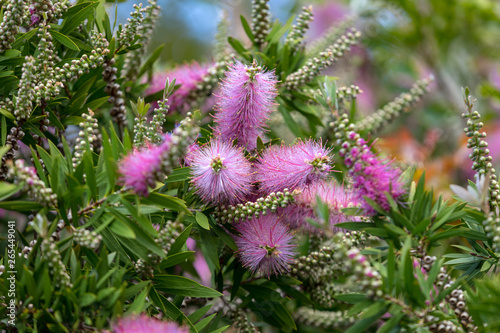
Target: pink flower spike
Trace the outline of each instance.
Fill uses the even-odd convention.
[[[191,107],[188,102],[190,93],[197,88],[197,84],[198,86],[208,74],[211,64],[205,64],[201,65],[194,61],[193,63],[180,65],[173,69],[165,72],[154,75],[151,81],[150,86],[146,91],[146,95],[153,94],[164,89],[167,78],[169,78],[171,82],[175,77],[176,81],[175,85],[179,85],[179,88],[173,92],[169,98],[169,105],[171,111],[185,112]]]
[[[143,314],[143,315],[136,317],[128,317],[119,319],[117,323],[113,325],[113,333],[189,333],[189,329],[183,327],[179,327],[177,323],[171,322],[161,321]]]
[[[226,76],[221,85],[221,90],[216,108],[217,112],[214,117],[217,124],[215,132],[221,136],[222,140],[227,142],[231,141],[238,140],[238,145],[249,150],[255,149],[257,137],[262,134],[268,116],[275,108],[274,100],[277,95],[277,79],[273,71],[268,72],[262,69],[256,62],[251,66],[247,66],[238,61],[234,64],[230,64]]]
[[[327,176],[332,168],[331,164],[330,150],[322,146],[321,142],[316,142],[312,140],[304,141],[300,141],[292,146],[272,146],[265,151],[256,165],[257,172],[256,179],[260,184],[260,189],[261,195],[267,195],[272,192],[282,191],[286,188],[290,190],[301,188]]]
[[[244,267],[247,267],[253,273],[260,272],[269,278],[272,274],[277,275],[287,271],[289,265],[293,260],[296,246],[292,243],[294,239],[287,226],[281,222],[276,214],[272,214],[239,223],[236,228],[241,235],[236,238],[236,243],[239,248],[239,255]]]
[[[161,173],[162,169],[162,156],[170,149],[171,143],[170,135],[166,135],[165,140],[162,144],[155,146],[150,145],[144,148],[135,150],[120,161],[119,166],[119,172],[122,176],[120,179],[126,187],[130,187],[135,193],[144,197],[148,196],[148,187],[155,187],[155,181]]]
[[[214,138],[211,142],[190,152],[189,161],[191,166],[192,182],[195,187],[200,198],[207,204],[235,204],[245,201],[246,196],[251,195],[251,165],[244,156],[241,148],[234,147],[229,143],[222,142],[220,138]]]

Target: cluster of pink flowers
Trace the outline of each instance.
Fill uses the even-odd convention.
[[[273,71],[268,72],[264,70],[254,62],[252,66],[247,66],[238,61],[230,65],[223,82],[217,104],[217,112],[215,115],[215,121],[218,125],[215,129],[215,133],[220,136],[225,141],[230,141],[237,140],[239,146],[252,150],[256,148],[256,141],[258,136],[262,135],[266,120],[268,119],[268,114],[274,110],[275,106],[274,100],[277,95],[277,79]]]
[[[344,208],[355,208],[360,205],[354,191],[343,186],[331,180],[329,181],[317,181],[306,187],[295,197],[295,204],[289,206],[283,209],[283,215],[286,215],[292,229],[306,229],[312,232],[319,231],[308,223],[307,219],[319,222],[316,212],[318,205],[318,199],[329,207],[329,228],[335,232],[343,230],[335,226],[340,223],[354,221],[360,221],[360,216],[355,216],[347,215],[341,210]]]
[[[255,62],[249,67],[237,61],[230,65],[220,88],[215,117],[215,136],[207,144],[186,146],[187,154],[185,162],[191,169],[191,182],[201,200],[206,204],[221,207],[240,204],[255,198],[267,196],[279,192],[298,190],[300,194],[295,199],[294,203],[272,214],[255,215],[235,224],[236,238],[241,260],[252,272],[260,272],[268,276],[286,271],[293,259],[295,246],[291,229],[307,229],[313,233],[314,228],[307,223],[308,219],[320,221],[316,216],[319,200],[329,207],[330,213],[328,220],[329,228],[339,232],[338,223],[360,220],[359,216],[346,215],[342,208],[361,207],[366,214],[375,214],[374,210],[364,199],[365,195],[386,209],[390,208],[384,192],[389,192],[397,201],[405,192],[399,177],[399,172],[387,163],[381,163],[370,150],[365,141],[354,132],[347,133],[340,152],[353,180],[353,191],[328,179],[333,168],[331,150],[312,140],[300,141],[290,146],[271,146],[255,157],[257,138],[263,134],[268,116],[275,108],[277,78],[273,72],[264,70]],[[127,158],[121,169],[125,183],[134,187],[138,193],[147,193],[147,185],[152,186],[157,172],[161,154],[169,147],[164,145],[135,153]],[[182,89],[177,90],[179,100],[186,97],[204,75],[202,67],[193,64],[184,77],[176,76]],[[250,216],[245,212],[241,216]]]
[[[353,186],[356,190],[356,197],[361,203],[362,207],[368,215],[374,215],[376,211],[363,197],[367,197],[379,205],[385,210],[390,210],[390,205],[385,193],[389,193],[397,202],[406,192],[403,184],[400,180],[401,173],[399,169],[392,167],[390,163],[379,160],[376,155],[372,152],[364,139],[359,136],[356,132],[352,131],[347,134],[347,140],[342,143],[342,148],[338,154],[344,158],[344,163],[349,169],[349,174],[352,176]]]
[[[189,329],[185,327],[180,327],[176,322],[171,322],[161,321],[143,314],[143,315],[135,317],[133,316],[120,319],[113,327],[113,333],[188,333]]]
[[[164,89],[167,78],[176,79],[176,84],[180,87],[172,93],[169,98],[170,111],[186,112],[189,108],[188,97],[193,90],[197,89],[197,87],[207,75],[211,64],[203,64],[201,65],[195,62],[189,64],[181,65],[170,71],[167,71],[154,75],[149,87],[145,93],[148,95],[153,94]]]
[[[149,145],[140,149],[136,149],[122,160],[119,165],[119,172],[122,176],[120,179],[126,187],[130,188],[137,194],[145,197],[148,196],[148,187],[154,187],[156,180],[160,180],[163,173],[163,167],[162,163],[171,146],[171,135],[168,134],[164,136],[164,141],[159,145]]]

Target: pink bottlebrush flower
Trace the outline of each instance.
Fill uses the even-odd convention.
[[[193,143],[187,147],[187,150],[186,155],[184,159],[184,164],[187,168],[188,167],[191,165],[191,159],[194,155],[194,152],[198,150],[200,147],[197,142],[195,142]]]
[[[277,215],[273,214],[262,216],[239,223],[236,228],[241,235],[236,237],[236,243],[239,248],[239,255],[242,262],[245,267],[249,268],[252,273],[260,271],[269,278],[271,274],[278,275],[288,270],[288,265],[292,262],[295,252],[294,238],[286,225],[281,222]]]
[[[141,149],[136,149],[120,161],[119,166],[119,172],[122,176],[120,179],[126,187],[130,187],[135,193],[144,197],[148,196],[148,187],[154,187],[156,179],[161,179],[162,173],[162,160],[165,153],[169,151],[171,144],[171,136],[167,134],[163,143],[157,146],[149,145]]]
[[[191,92],[196,89],[198,84],[200,84],[208,73],[211,64],[203,64],[201,65],[196,62],[189,64],[185,64],[177,67],[172,70],[156,74],[153,77],[149,87],[146,91],[146,95],[153,94],[164,89],[167,78],[171,80],[176,79],[176,84],[181,86],[171,94],[169,98],[169,105],[171,111],[185,112],[189,109],[190,105],[188,105],[188,98]]]
[[[247,66],[238,61],[230,65],[221,86],[221,90],[216,108],[215,121],[218,125],[215,129],[216,133],[221,135],[223,141],[231,141],[238,140],[238,145],[249,150],[255,149],[257,137],[263,133],[264,126],[269,114],[274,110],[275,106],[274,100],[277,94],[277,79],[273,71],[265,71],[255,63],[251,66]]]
[[[362,207],[368,216],[376,213],[375,209],[364,200],[365,196],[372,200],[385,210],[390,210],[390,205],[385,193],[389,193],[396,202],[406,193],[404,185],[399,179],[401,175],[401,171],[391,166],[390,162],[386,162],[379,160],[366,143],[364,139],[360,138],[358,134],[354,132],[350,132],[346,137],[356,144],[344,152],[339,153],[344,157],[344,162],[348,169],[353,181],[353,187],[356,191],[356,199],[360,201]],[[343,147],[348,147],[349,144],[343,142]]]
[[[305,142],[301,141],[291,146],[272,146],[265,151],[256,165],[256,179],[260,184],[260,191],[262,195],[266,195],[272,192],[282,191],[286,188],[290,190],[303,187],[315,181],[326,177],[331,170],[331,164],[330,149],[323,147],[321,143],[310,140]]]
[[[359,216],[353,216],[347,215],[342,212],[342,208],[359,207],[359,202],[355,197],[355,193],[351,190],[333,181],[319,181],[311,184],[301,191],[295,198],[295,203],[283,209],[283,213],[287,218],[292,229],[306,228],[310,231],[315,231],[313,227],[307,222],[308,218],[319,222],[316,213],[318,198],[329,207],[329,221],[330,227],[335,233],[344,230],[335,226],[339,223],[361,220]]]
[[[188,333],[190,329],[183,327],[179,327],[177,323],[171,322],[161,321],[157,319],[149,317],[144,314],[136,317],[128,317],[119,319],[118,322],[113,325],[113,333]]]
[[[192,179],[192,183],[196,188],[198,194],[205,203],[210,204],[236,204],[245,201],[245,197],[251,193],[251,165],[245,157],[241,148],[234,147],[229,143],[223,142],[220,138],[215,138],[209,143],[195,150],[191,151],[188,159],[191,167]]]

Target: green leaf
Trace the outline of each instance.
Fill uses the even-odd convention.
[[[191,331],[198,332],[198,331],[194,326],[190,320],[171,302],[167,298],[160,294],[153,288],[151,288],[149,296],[153,303],[157,306],[169,317],[173,320],[177,320],[180,316],[187,321],[186,322],[191,326]]]
[[[189,236],[192,228],[192,224],[190,224],[176,239],[169,252],[169,256],[179,252],[186,243],[187,239]]]
[[[32,29],[32,30],[25,33],[20,33],[16,35],[16,39],[15,42],[11,45],[13,49],[15,49],[22,45],[27,41],[29,40],[36,35],[39,29],[37,28]],[[6,51],[7,52],[11,50]],[[19,50],[14,50],[17,51]]]
[[[100,2],[89,2],[89,4],[80,10],[74,15],[69,16],[64,19],[63,25],[61,30],[61,34],[67,34],[71,32],[76,28],[93,13],[94,9],[98,6]]]
[[[279,40],[291,27],[295,18],[295,15],[292,15],[287,21],[281,28],[279,23],[275,23],[271,31],[266,38],[270,45],[271,44],[278,42]]]
[[[148,69],[148,68],[152,67],[155,61],[160,57],[161,53],[166,45],[167,44],[160,44],[151,54],[141,67],[139,71],[138,77],[141,77]]]
[[[135,239],[136,237],[135,233],[134,232],[127,224],[122,222],[123,221],[116,219],[109,227],[109,229],[113,232],[122,237],[131,239]]]
[[[184,277],[175,275],[164,275],[156,275],[153,279],[155,289],[160,290],[164,292],[171,293],[176,295],[194,297],[203,297],[207,298],[214,297],[219,297],[223,295],[215,290],[204,286],[194,281]]]
[[[182,168],[174,169],[172,173],[167,177],[166,183],[177,182],[188,180],[190,176],[191,169],[188,167],[184,167]]]
[[[0,113],[6,117],[7,118],[13,121],[17,120],[16,119],[14,115],[10,112],[4,109],[0,108]]]
[[[204,229],[200,228],[198,228],[201,237],[203,249],[204,249],[204,253],[214,265],[217,269],[220,269],[219,255],[217,246],[210,233],[210,232]]]
[[[203,228],[207,230],[210,230],[210,227],[207,216],[200,211],[197,211],[196,214],[196,220],[199,225]]]
[[[8,198],[19,191],[22,187],[22,185],[17,185],[4,182],[1,182],[0,185],[0,201],[2,201]]]
[[[228,37],[228,41],[231,46],[232,46],[234,50],[247,60],[250,61],[251,59],[251,57],[243,45],[240,41],[232,37]]]
[[[334,296],[334,298],[340,301],[345,302],[351,304],[356,304],[367,300],[367,299],[366,295],[358,293],[349,293],[345,294],[339,294]]]
[[[188,316],[191,322],[196,322],[202,318],[210,309],[213,305],[214,304],[209,304],[197,310]]]
[[[287,298],[282,297],[280,293],[268,287],[260,285],[250,284],[242,284],[241,287],[248,291],[252,297],[256,298],[258,300],[264,300],[276,302],[281,303],[287,300]]]
[[[146,297],[148,294],[148,288],[145,288],[134,300],[134,301],[127,311],[126,311],[125,315],[138,315],[142,313],[144,309],[146,301]]]
[[[212,216],[210,222],[212,231],[214,231],[221,240],[234,251],[235,251],[239,250],[233,238],[223,229],[214,222]]]
[[[94,303],[96,301],[97,297],[95,294],[89,293],[84,293],[80,298],[79,302],[79,306],[81,307],[85,307],[90,305]]]
[[[244,30],[252,43],[253,45],[255,37],[252,32],[251,28],[246,19],[244,16],[240,15],[240,19]]]
[[[49,31],[53,38],[70,49],[74,50],[75,51],[80,51],[79,47],[68,37],[63,34],[53,30],[51,30]]]
[[[158,206],[158,207],[170,209],[176,211],[190,213],[187,208],[183,200],[172,196],[162,194],[155,192],[153,192],[148,195],[149,196],[141,201],[145,204],[148,204]],[[127,199],[130,199],[130,196],[126,196]]]
[[[17,211],[28,211],[32,210],[36,211],[40,210],[43,206],[40,204],[36,202],[28,201],[7,201],[3,202],[0,202],[0,208]]]
[[[174,266],[180,263],[184,262],[188,259],[193,257],[195,252],[193,251],[185,251],[187,252],[182,252],[167,256],[167,257],[159,266],[163,269]]]

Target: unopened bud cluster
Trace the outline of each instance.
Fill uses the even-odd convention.
[[[260,215],[266,215],[268,210],[275,212],[279,207],[283,208],[294,202],[294,196],[299,193],[296,191],[291,192],[287,189],[284,189],[283,192],[272,192],[267,197],[259,198],[254,202],[247,202],[243,204],[231,205],[216,207],[213,215],[217,223],[230,223],[243,221],[250,218],[257,217]]]
[[[473,318],[468,312],[464,292],[460,289],[456,289],[446,296],[446,300],[448,304],[453,311],[463,328],[469,333],[473,333],[478,331],[478,327],[474,325]],[[447,285],[445,285],[446,290]]]
[[[158,102],[158,107],[154,109],[153,113],[154,113],[153,117],[149,124],[146,123],[147,119],[145,118],[147,117],[135,118],[134,133],[134,146],[138,147],[143,146],[147,142],[155,144],[161,143],[163,139],[163,125],[166,119],[169,110],[168,99],[164,99],[159,101]]]
[[[72,285],[69,276],[61,259],[61,255],[57,249],[56,245],[52,242],[46,239],[42,241],[41,247],[43,256],[46,261],[49,268],[49,272],[52,277],[56,288],[66,287],[71,289]]]
[[[246,315],[242,309],[238,308],[237,309],[228,311],[228,313],[226,313],[226,317],[230,319],[233,324],[234,328],[240,333],[256,333],[260,332],[255,326],[254,324],[249,321]]]
[[[299,322],[309,326],[321,328],[326,330],[346,328],[353,325],[356,320],[356,316],[349,316],[349,315],[347,310],[339,311],[330,311],[316,310],[311,308],[301,307],[297,309],[295,315],[295,319]]]
[[[268,5],[269,0],[253,0],[252,5],[252,32],[254,36],[254,41],[255,45],[259,46],[264,44],[266,36],[269,34],[271,21],[270,16],[269,3]]]
[[[167,256],[173,244],[182,231],[182,224],[178,222],[167,221],[163,228],[158,232],[158,236],[155,240],[155,243],[159,245],[162,249]],[[154,266],[159,265],[162,259],[159,255],[153,253],[149,253],[148,258],[151,264],[150,264],[140,258],[135,264],[135,270],[137,274],[143,278],[150,278],[154,276]]]
[[[358,86],[354,85],[349,85],[351,86],[342,86],[336,89],[336,97],[339,104],[347,102],[349,102],[356,99],[358,95],[362,93],[362,91]]]
[[[57,196],[53,193],[51,188],[46,187],[44,182],[40,180],[34,167],[24,165],[24,161],[19,159],[9,165],[9,171],[8,176],[14,178],[14,184],[24,184],[23,190],[27,192],[28,195],[36,201],[43,205],[51,207],[57,207]]]
[[[344,243],[348,242],[352,244],[353,246],[360,247],[366,244],[368,241],[376,239],[377,238],[363,231],[347,231],[343,234],[342,238],[342,242]]]
[[[407,112],[418,102],[428,89],[429,84],[433,81],[433,77],[417,81],[408,92],[403,93],[386,105],[372,114],[364,118],[356,124],[356,129],[359,131],[376,132],[394,120],[401,116],[402,112]]]
[[[70,3],[66,0],[37,0],[35,1],[30,1],[31,3],[29,7],[30,19],[24,21],[30,21],[30,25],[34,25],[40,22],[45,23],[52,23],[61,18],[63,13],[66,12]],[[44,15],[47,19],[45,21]]]
[[[471,168],[480,175],[489,175],[490,182],[489,185],[489,194],[490,202],[493,207],[498,207],[500,200],[500,188],[495,170],[492,163],[492,157],[488,148],[488,143],[483,139],[487,136],[485,132],[480,132],[484,124],[480,120],[480,115],[478,111],[474,111],[474,99],[470,96],[466,95],[464,100],[467,112],[462,114],[462,118],[467,119],[467,123],[464,129],[465,134],[469,138],[467,142],[467,148],[472,149],[472,153],[468,154],[473,163]]]
[[[318,304],[322,307],[327,308],[331,308],[336,304],[341,302],[333,298],[335,295],[339,294],[352,292],[352,290],[347,290],[343,286],[332,283],[322,283],[313,287],[310,291],[310,297],[312,301]]]
[[[170,250],[171,250],[171,246],[175,243],[175,241],[182,231],[183,224],[177,222],[167,221],[163,228],[158,232],[158,236],[155,240],[156,244],[160,246],[167,256]],[[160,263],[161,259],[160,257],[154,254],[149,254],[148,256],[152,263],[155,265]]]
[[[500,217],[496,217],[493,213],[490,213],[487,219],[484,220],[482,224],[487,237],[492,240],[492,250],[495,252],[500,252]]]
[[[313,20],[312,6],[307,7],[303,6],[302,10],[297,19],[296,24],[292,28],[285,40],[285,44],[289,46],[291,51],[292,50],[296,51],[299,48],[301,43],[304,38],[304,36],[309,27],[309,23]]]
[[[102,238],[99,234],[94,231],[91,231],[87,229],[81,228],[74,230],[73,236],[73,240],[78,244],[81,246],[94,250],[98,249]]]
[[[115,62],[115,58],[106,60],[103,70],[103,79],[107,84],[104,89],[105,93],[110,96],[108,100],[112,105],[110,112],[114,122],[121,128],[125,127],[127,123],[126,114],[126,109],[125,104],[124,95],[119,84],[116,83],[117,77],[117,69],[118,68],[114,67]]]
[[[228,51],[227,42],[229,26],[229,22],[225,13],[223,17],[220,21],[217,28],[217,33],[215,37],[215,41],[216,41],[213,53],[214,54],[214,58],[217,62],[222,61],[226,58]]]
[[[98,154],[98,150],[100,149],[102,137],[98,129],[98,124],[97,119],[93,118],[93,113],[89,108],[89,114],[83,113],[82,116],[85,120],[85,122],[82,122],[78,125],[81,129],[76,140],[72,162],[74,169],[82,160],[82,158],[88,144],[90,151],[96,151]]]
[[[77,78],[90,71],[90,69],[95,68],[103,64],[105,57],[109,52],[108,48],[109,44],[102,33],[96,33],[91,36],[91,38],[94,48],[91,52],[91,55],[84,54],[78,59],[71,60],[71,63],[66,63],[61,67],[55,67],[55,72],[54,81],[49,79],[46,83],[46,87],[40,87],[40,89],[47,89],[53,86],[57,87],[57,88],[50,97],[56,96],[58,94],[63,83]]]
[[[356,282],[356,287],[365,292],[368,297],[379,297],[383,295],[380,289],[382,282],[380,274],[372,268],[365,256],[360,253],[359,249],[353,247],[351,242],[342,243],[342,233],[337,233],[329,243],[332,246],[326,246],[318,251],[311,252],[309,255],[297,258],[290,268],[292,275],[297,277],[303,281],[315,283],[325,281],[329,281],[339,273],[343,276],[351,276]]]
[[[424,319],[425,324],[426,323],[430,325],[427,326],[430,332],[437,333],[453,333],[457,332],[457,328],[454,323],[448,320],[442,320],[437,317],[431,315],[427,315]]]
[[[234,57],[234,54],[230,54],[220,61],[213,64],[207,71],[207,73],[200,82],[196,83],[196,88],[191,90],[188,95],[186,101],[192,108],[198,107],[201,100],[203,100],[212,94],[212,93],[218,85],[220,78],[223,76],[226,69],[229,61]]]
[[[330,45],[334,43],[337,39],[343,35],[347,29],[351,28],[355,23],[354,17],[348,17],[337,24],[333,24],[324,34],[310,43],[308,43],[308,47],[307,52],[309,56],[314,56],[318,54],[324,50]]]
[[[131,51],[126,54],[123,70],[127,78],[133,81],[136,79],[140,69],[141,59],[144,55],[151,38],[156,22],[160,15],[160,8],[157,4],[157,0],[148,0],[149,5],[144,10],[144,17],[141,24],[139,26],[137,33],[139,36],[138,42],[143,46],[136,50]]]
[[[167,175],[173,171],[173,169],[179,165],[179,160],[183,158],[186,154],[188,150],[188,146],[194,142],[199,133],[199,128],[196,124],[192,114],[188,111],[187,115],[172,132],[171,141],[171,146],[168,152],[167,158],[162,159],[162,166],[163,170]]]
[[[152,278],[154,275],[154,268],[145,261],[142,259],[138,259],[134,266],[134,268],[136,272],[141,278],[145,279]]]
[[[134,4],[134,12],[130,12],[131,18],[127,18],[127,24],[123,27],[121,29],[120,33],[117,38],[117,42],[118,48],[124,47],[125,48],[129,47],[132,43],[138,32],[144,17],[145,8],[142,8],[142,3],[138,5]]]
[[[35,94],[35,73],[34,69],[35,59],[31,56],[27,56],[24,63],[22,67],[22,71],[21,78],[18,85],[19,89],[18,91],[18,95],[16,99],[16,106],[14,110],[14,115],[19,122],[23,122],[29,119],[30,116],[33,109],[33,102]]]
[[[25,5],[23,0],[7,0],[2,3],[3,16],[3,20],[0,24],[0,54],[9,49],[11,49],[12,44],[15,40],[15,35],[19,32],[19,28],[22,24],[23,18],[23,14]]]
[[[290,90],[296,89],[312,80],[316,77],[326,68],[341,57],[350,50],[351,46],[356,44],[361,35],[360,32],[353,29],[353,31],[347,33],[339,38],[335,43],[315,57],[307,61],[307,63],[297,71],[288,76],[285,81],[285,87]]]
[[[438,259],[434,256],[431,256],[427,255],[422,258],[420,263],[421,267],[422,268],[427,272],[429,272],[431,270],[432,266],[435,262]]]
[[[34,71],[37,73],[37,78],[41,83],[45,83],[55,75],[55,71],[54,69],[56,62],[60,62],[60,58],[56,54],[54,45],[52,41],[52,36],[49,32],[50,25],[44,23],[40,27],[37,35],[40,39],[38,46],[39,53],[36,59]],[[37,103],[40,103],[41,98],[46,98],[54,93],[46,91],[42,89],[37,92]],[[47,96],[42,96],[44,94]]]

